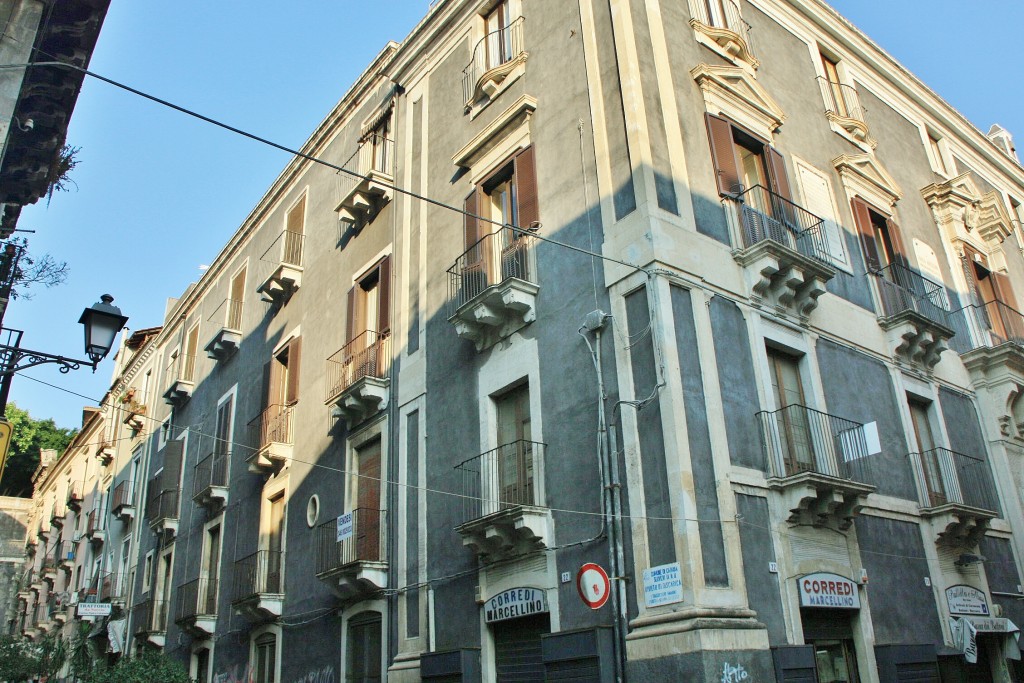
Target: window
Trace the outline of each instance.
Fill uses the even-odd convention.
[[[218,524],[207,529],[205,537],[205,544],[203,572],[201,584],[199,598],[202,603],[198,606],[203,614],[216,614],[219,589],[219,577],[221,561],[221,526]]]
[[[851,268],[846,246],[846,231],[837,219],[838,212],[834,200],[831,183],[827,175],[807,163],[797,159],[795,164],[796,174],[802,197],[802,205],[812,214],[823,221],[820,228],[824,250],[832,264],[850,272]]]
[[[845,117],[850,115],[850,111],[843,93],[839,70],[838,61],[832,59],[824,54],[820,54],[822,64],[830,96],[831,110],[838,115]]]
[[[381,509],[382,441],[378,438],[360,446],[355,452],[356,468],[358,475],[355,484],[356,516],[355,525],[357,559],[375,561],[381,559],[381,540],[380,515]]]
[[[756,186],[760,186],[786,199],[792,198],[783,156],[765,141],[732,124],[729,120],[707,113],[706,119],[719,192],[723,196],[736,196]]]
[[[802,380],[800,370],[799,358],[773,348],[768,347],[767,354],[772,386],[772,395],[776,406],[775,416],[779,443],[787,476],[815,470],[815,463]]]
[[[481,13],[476,35],[481,37],[474,44],[469,64],[463,69],[463,94],[467,113],[474,113],[491,101],[524,72],[525,58],[522,33],[523,20],[521,14],[520,0],[499,0],[495,3],[481,3],[490,8]]]
[[[928,131],[927,136],[929,147],[929,151],[934,170],[945,176],[949,176],[949,169],[943,151],[943,143],[940,136],[932,131]]]
[[[228,329],[237,330],[241,330],[241,325],[242,311],[244,300],[246,273],[246,268],[244,265],[232,278],[230,284],[230,289],[225,324]]]
[[[751,27],[742,19],[739,0],[689,0],[692,23],[697,41],[736,65],[751,72],[759,67],[759,63],[752,53],[749,33]]]
[[[915,446],[919,457],[924,487],[930,507],[934,507],[945,504],[947,500],[939,461],[935,450],[936,444],[929,417],[930,404],[926,402],[907,395]]]
[[[256,638],[254,645],[254,652],[253,683],[277,683],[277,636],[272,633],[265,633]]]
[[[988,259],[974,248],[964,243],[962,263],[973,303],[978,310],[981,323],[994,338],[995,343],[1024,339],[1024,321],[1021,317],[1010,280],[1006,274],[989,269]]]
[[[147,592],[151,589],[152,583],[154,566],[153,562],[154,558],[154,551],[148,551],[144,559],[142,591]]]
[[[191,675],[196,683],[211,683],[210,673],[211,657],[209,648],[199,648],[193,652],[192,659],[192,670]]]
[[[513,56],[511,31],[508,30],[512,20],[510,9],[510,4],[508,0],[501,0],[490,12],[485,18],[487,37],[486,49],[487,53],[487,69],[506,63]]]
[[[266,575],[264,586],[266,593],[282,593],[284,589],[283,577],[284,563],[284,548],[285,496],[283,492],[270,499],[269,504],[265,541],[267,554]]]
[[[351,382],[366,376],[383,377],[386,371],[388,359],[384,350],[384,342],[390,335],[391,307],[391,256],[386,256],[359,278],[348,294],[347,311],[346,347],[348,351],[343,363],[351,368]]]
[[[380,614],[375,612],[366,612],[353,617],[348,623],[345,683],[379,683],[382,679],[382,619]]]
[[[824,103],[825,114],[832,129],[867,151],[873,149],[877,144],[869,135],[869,131],[865,118],[865,112],[860,102],[858,92],[854,86],[852,78],[840,60],[822,49],[818,50],[818,80]]]
[[[294,337],[275,353],[271,360],[265,365],[264,392],[264,405],[268,407],[276,406],[280,408],[293,405],[299,400],[299,370],[301,347],[301,341],[300,337]]]
[[[199,333],[199,325],[195,324],[188,332],[186,339],[183,364],[179,369],[179,375],[178,379],[189,382],[194,381],[194,375]]]
[[[898,228],[891,218],[856,196],[851,202],[853,213],[860,235],[866,270],[874,274],[882,271],[891,278],[893,264],[905,265],[904,252]]]
[[[498,451],[496,464],[498,476],[499,500],[503,505],[529,505],[535,503],[534,490],[534,443],[532,439],[529,384],[524,384],[498,396],[495,400]]]

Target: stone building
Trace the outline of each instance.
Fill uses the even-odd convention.
[[[1024,619],[1021,597],[1024,325],[1013,291],[1024,287],[1024,175],[1006,130],[979,131],[821,0],[730,0],[566,2],[440,0],[404,41],[387,45],[304,144],[196,283],[168,306],[162,326],[121,359],[107,411],[115,455],[102,479],[116,492],[99,498],[122,545],[107,545],[81,586],[110,571],[128,578],[122,601],[132,648],[157,647],[187,663],[198,681],[744,681],[1021,680],[1014,630]]]

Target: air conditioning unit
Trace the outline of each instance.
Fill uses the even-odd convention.
[[[72,542],[77,543],[81,541],[82,536],[81,532],[75,532],[72,536]]]

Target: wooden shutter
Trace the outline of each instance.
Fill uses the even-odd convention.
[[[718,188],[721,195],[736,195],[741,189],[741,185],[732,132],[732,126],[727,120],[710,114],[706,114],[706,121],[708,130],[713,162],[715,167]]]
[[[160,485],[160,490],[169,490],[178,488],[184,456],[184,442],[180,440],[173,440],[166,443],[164,450],[164,462]]]
[[[466,214],[464,217],[464,243],[467,251],[479,240],[479,220],[475,217],[479,212],[479,193],[478,188],[474,188],[473,192],[466,198],[464,206]],[[479,260],[479,255],[478,250],[474,249],[473,252],[467,252],[467,259],[473,261],[475,256],[475,260]]]
[[[900,227],[890,218],[886,218],[886,222],[887,230],[890,242],[894,251],[893,257],[895,262],[905,267],[909,267],[909,261],[907,257],[907,253],[902,242]]]
[[[1019,311],[1015,297],[1009,277],[1004,273],[992,271],[990,274],[994,287],[993,288],[998,300],[1009,307]]]
[[[390,330],[390,325],[391,317],[390,313],[391,285],[391,256],[389,255],[382,260],[379,266],[378,275],[378,311],[377,332],[381,335],[388,333]]]
[[[283,402],[283,396],[281,395],[282,365],[275,357],[265,367],[265,380],[266,384],[264,393],[265,397],[264,409]]]
[[[516,156],[514,162],[514,170],[516,187],[518,222],[520,228],[529,229],[539,226],[539,218],[538,195],[535,161],[534,146],[529,146]]]
[[[859,232],[862,250],[865,260],[865,267],[867,272],[875,272],[881,269],[881,263],[878,253],[870,215],[870,210],[867,204],[859,198],[855,197],[851,201],[855,222]]]
[[[299,397],[299,381],[301,346],[301,337],[296,337],[290,341],[288,345],[287,370],[287,383],[285,389],[285,404],[291,405],[297,402]]]
[[[354,285],[349,291],[347,295],[346,329],[345,338],[346,344],[350,343],[354,338],[357,333],[356,329],[357,321],[357,293],[358,285]]]
[[[766,161],[771,178],[772,187],[770,188],[780,196],[787,200],[792,201],[793,197],[791,187],[786,169],[785,160],[782,154],[774,148],[766,145],[765,150]]]
[[[286,229],[290,232],[302,234],[304,230],[304,218],[305,198],[303,197],[289,212],[287,218]]]

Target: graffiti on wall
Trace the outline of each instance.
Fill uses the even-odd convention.
[[[742,665],[732,665],[726,662],[723,667],[721,681],[721,683],[740,683],[749,679],[749,674]]]
[[[294,679],[293,683],[335,683],[335,671],[333,666],[328,665],[321,668],[309,671],[304,675]]]
[[[249,665],[243,666],[235,665],[226,671],[220,672],[214,674],[212,683],[255,683],[254,673]]]

